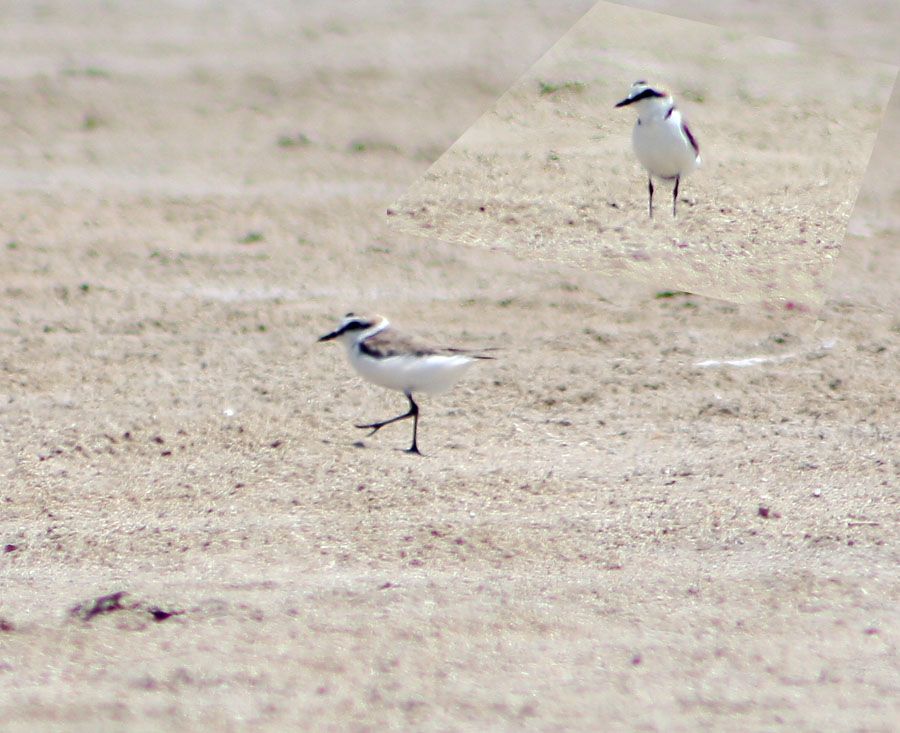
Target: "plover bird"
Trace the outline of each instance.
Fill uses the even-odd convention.
[[[654,177],[668,181],[674,181],[673,202],[673,217],[676,216],[676,208],[680,179],[695,169],[700,163],[699,145],[674,103],[672,96],[667,92],[654,89],[643,80],[634,82],[628,97],[617,103],[616,108],[634,104],[638,109],[638,119],[633,129],[632,142],[635,154],[648,173],[649,211],[652,218],[653,210]]]
[[[415,392],[433,393],[443,391],[453,386],[476,360],[494,358],[458,349],[434,348],[415,342],[391,327],[387,319],[379,315],[361,316],[348,312],[337,329],[317,339],[321,342],[337,339],[343,342],[351,365],[366,380],[386,388],[403,392],[409,402],[409,410],[405,413],[386,420],[365,424],[357,424],[356,428],[371,429],[370,436],[386,425],[409,418],[414,420],[412,444],[407,452],[419,454],[417,435],[419,408],[412,396]]]

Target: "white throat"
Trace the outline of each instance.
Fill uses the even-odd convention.
[[[674,106],[674,102],[671,96],[642,100],[638,103],[638,120],[643,124],[664,119],[669,115]]]

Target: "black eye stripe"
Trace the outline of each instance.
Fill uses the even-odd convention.
[[[647,88],[635,96],[630,98],[632,102],[638,101],[644,99],[653,98],[664,97],[665,95],[650,88]]]

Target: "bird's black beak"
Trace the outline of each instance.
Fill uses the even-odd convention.
[[[317,341],[320,342],[324,342],[332,340],[341,334],[341,330],[336,330],[320,337]]]
[[[634,99],[630,97],[625,99],[624,99],[613,106],[617,108],[629,105],[634,101]]]

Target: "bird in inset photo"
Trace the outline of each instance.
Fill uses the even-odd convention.
[[[432,347],[415,342],[392,327],[385,317],[378,315],[365,316],[348,313],[335,330],[320,337],[318,341],[340,340],[344,344],[350,364],[363,378],[376,385],[402,392],[409,400],[409,411],[389,419],[366,424],[356,424],[357,428],[370,429],[369,436],[392,423],[413,418],[412,444],[407,452],[420,454],[417,442],[419,408],[412,395],[418,392],[434,393],[446,390],[453,386],[477,360],[493,359],[492,357],[459,349]]]
[[[700,163],[700,150],[696,139],[676,107],[672,96],[667,92],[655,89],[641,79],[633,84],[629,96],[617,103],[616,108],[635,104],[639,116],[633,129],[632,143],[635,154],[648,173],[649,203],[649,215],[653,215],[653,177],[666,181],[674,181],[673,200],[673,217],[675,217],[680,180],[695,169]]]

